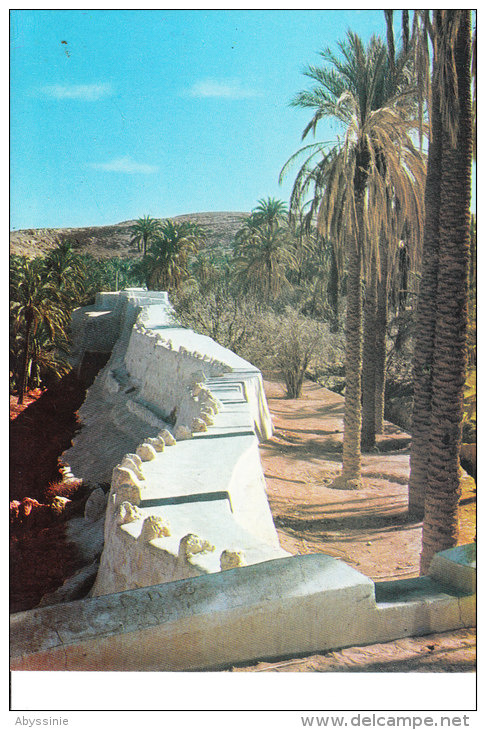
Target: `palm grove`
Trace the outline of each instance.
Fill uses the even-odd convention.
[[[456,545],[460,477],[459,454],[464,427],[471,433],[475,417],[475,342],[474,337],[475,261],[469,250],[475,243],[475,227],[470,212],[473,144],[472,53],[471,10],[425,10],[401,13],[401,39],[395,40],[393,11],[385,11],[386,41],[374,36],[367,45],[351,31],[334,49],[321,52],[319,65],[309,65],[305,71],[309,85],[290,102],[311,114],[302,136],[305,143],[284,165],[281,176],[295,175],[289,206],[274,198],[260,199],[228,249],[207,247],[203,229],[191,223],[142,217],[131,228],[131,243],[136,252],[126,258],[98,260],[79,252],[74,241],[63,240],[44,258],[11,257],[11,295],[10,366],[11,388],[21,402],[29,388],[44,386],[68,372],[68,326],[71,309],[91,303],[96,291],[138,285],[169,291],[180,322],[212,337],[265,369],[279,370],[284,379],[289,397],[299,397],[306,374],[345,389],[345,406],[342,472],[333,485],[340,488],[361,487],[361,453],[374,448],[376,435],[382,433],[387,396],[394,388],[414,388],[409,506],[411,516],[423,521],[422,571],[426,570],[434,552]],[[319,142],[319,122],[329,117],[341,125],[338,139]],[[465,382],[469,388],[464,408]]]

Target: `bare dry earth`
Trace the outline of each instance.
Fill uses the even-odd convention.
[[[418,575],[422,525],[407,515],[407,489],[409,465],[408,436],[391,423],[386,424],[386,433],[378,438],[377,452],[363,456],[364,487],[356,492],[332,489],[332,480],[340,471],[343,428],[343,397],[310,382],[305,382],[302,399],[287,400],[282,383],[266,380],[265,388],[275,430],[273,439],[261,445],[261,454],[270,504],[282,547],[294,555],[321,552],[339,558],[374,580],[394,580]],[[261,662],[252,666],[233,668],[233,671],[320,672],[475,672],[476,650],[476,629],[464,629],[447,633],[403,639],[393,642],[364,647],[357,647],[276,662]],[[472,478],[463,479],[463,492],[460,504],[460,544],[471,543],[476,537],[476,485]]]
[[[89,254],[98,259],[117,257],[132,257],[137,254],[136,246],[130,245],[130,229],[136,221],[131,220],[112,225],[94,227],[46,229],[27,229],[10,232],[10,253],[20,255],[24,255],[30,258],[45,254],[57,246],[60,241],[66,238],[75,242],[80,252]],[[210,212],[180,215],[171,219],[178,222],[187,221],[200,225],[206,233],[206,248],[223,251],[230,249],[236,233],[242,226],[248,214],[243,212]]]

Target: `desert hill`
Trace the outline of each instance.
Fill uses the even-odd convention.
[[[60,241],[67,238],[77,243],[80,253],[89,254],[98,259],[117,257],[137,256],[137,247],[130,244],[130,229],[136,221],[131,220],[112,225],[77,228],[26,229],[10,232],[10,253],[30,257],[44,255],[57,246]],[[174,221],[188,221],[200,225],[207,234],[206,247],[212,249],[226,250],[230,247],[236,233],[242,226],[248,214],[241,212],[209,212],[180,215],[173,217]]]

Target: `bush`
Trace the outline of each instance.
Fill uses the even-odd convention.
[[[254,325],[259,309],[258,304],[251,299],[243,299],[232,296],[224,285],[201,294],[196,287],[187,287],[181,292],[171,294],[171,299],[176,315],[177,321],[184,326],[193,329],[199,333],[207,335],[223,346],[240,355],[245,351],[250,341],[254,336]]]
[[[284,380],[289,398],[299,398],[306,373],[314,377],[327,366],[336,367],[342,358],[342,337],[330,333],[328,323],[317,321],[301,314],[295,309],[289,306],[277,312],[268,306],[263,305],[250,296],[238,297],[231,293],[227,287],[222,286],[202,294],[194,286],[172,297],[173,304],[178,322],[208,336],[247,360],[265,372],[279,372]]]
[[[300,398],[305,376],[311,369],[322,366],[323,361],[332,357],[328,325],[304,316],[288,307],[284,313],[278,314],[269,309],[260,313],[255,322],[255,336],[248,345],[247,358],[264,371],[279,371],[285,383],[288,398]]]

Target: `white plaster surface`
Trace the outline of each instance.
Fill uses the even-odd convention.
[[[246,565],[289,555],[280,548],[268,503],[258,450],[258,439],[271,437],[272,428],[260,370],[207,337],[176,325],[166,293],[129,290],[118,293],[100,293],[93,308],[83,314],[88,324],[83,335],[78,325],[77,354],[82,361],[83,350],[103,339],[112,340],[103,329],[99,337],[85,337],[97,320],[105,322],[107,311],[116,323],[117,339],[110,359],[91,387],[79,414],[84,426],[63,458],[75,475],[93,483],[111,482],[104,529],[105,544],[93,596],[221,570],[220,556],[224,551],[244,553]],[[172,537],[140,542],[141,521],[119,525],[117,507],[126,500],[139,507],[144,517],[169,515]],[[190,532],[215,543],[215,553],[202,553],[181,562],[179,554],[180,541]],[[131,452],[142,458],[139,469],[131,466],[125,455]],[[164,433],[170,448],[157,447],[159,434]],[[180,439],[171,445],[171,430]],[[84,317],[77,311],[76,323]],[[164,507],[155,505],[162,500]]]
[[[429,578],[391,582],[378,592],[382,598],[375,600],[375,583],[341,561],[319,553],[270,561],[155,586],[38,609],[12,616],[11,666],[13,670],[36,670],[175,671],[216,669],[252,660],[261,660],[324,651],[476,625],[472,608],[475,596],[459,595]]]
[[[437,554],[432,558],[429,574],[438,581],[449,585],[453,585],[459,590],[471,593],[476,591],[476,544],[458,546],[449,550]]]
[[[85,427],[73,442],[73,447],[63,456],[75,474],[89,482],[108,481],[111,470],[127,451],[134,451],[144,438],[157,436],[157,432],[168,425],[167,419],[175,414],[177,426],[187,428],[206,406],[205,401],[192,397],[191,390],[198,381],[205,383],[217,397],[217,392],[239,394],[247,413],[245,424],[262,440],[271,437],[272,426],[259,371],[250,364],[210,340],[189,330],[175,326],[166,293],[132,289],[117,293],[99,293],[94,309],[111,305],[117,319],[114,333],[117,337],[110,360],[95,380],[79,413]],[[74,351],[79,365],[87,348],[85,334],[80,324],[93,309],[88,307],[88,313],[77,309],[73,316]],[[207,347],[209,352],[191,351],[196,344]]]

